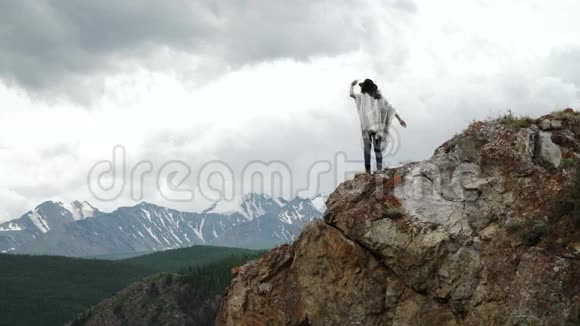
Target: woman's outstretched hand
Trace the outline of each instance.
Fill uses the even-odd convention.
[[[406,122],[396,113],[395,112],[395,116],[399,122],[402,127],[406,128],[407,126]]]

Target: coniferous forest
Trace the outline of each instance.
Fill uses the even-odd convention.
[[[201,246],[171,250],[117,261],[107,260],[74,258],[54,256],[35,256],[0,254],[0,312],[2,325],[61,325],[81,314],[90,307],[111,296],[132,283],[157,273],[164,272],[183,274],[184,281],[191,285],[188,295],[197,300],[202,300],[203,296],[219,294],[224,290],[229,281],[229,266],[240,264],[254,256],[259,252],[244,249]]]

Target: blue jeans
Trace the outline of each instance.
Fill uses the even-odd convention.
[[[383,159],[381,145],[382,147],[382,138],[376,135],[376,132],[372,131],[364,131],[363,134],[364,158],[365,169],[367,173],[371,173],[371,161],[370,163],[371,155],[371,147],[374,149],[376,162],[377,171],[382,170],[382,163]]]

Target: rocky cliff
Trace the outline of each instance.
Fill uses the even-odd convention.
[[[579,325],[580,319],[580,206],[575,200],[580,188],[580,178],[576,179],[575,164],[580,158],[580,116],[570,109],[533,120],[508,116],[492,121],[473,123],[464,131],[439,147],[430,159],[387,170],[384,175],[361,175],[341,184],[328,199],[324,220],[309,224],[294,243],[272,249],[260,258],[237,269],[219,309],[216,325]]]

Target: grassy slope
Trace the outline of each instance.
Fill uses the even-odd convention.
[[[217,261],[229,256],[248,253],[249,250],[228,248],[193,247],[167,251],[125,260],[116,261],[47,256],[8,255],[0,254],[0,325],[61,325],[89,307],[110,296],[135,281],[160,271],[174,272],[186,266],[204,264]]]

